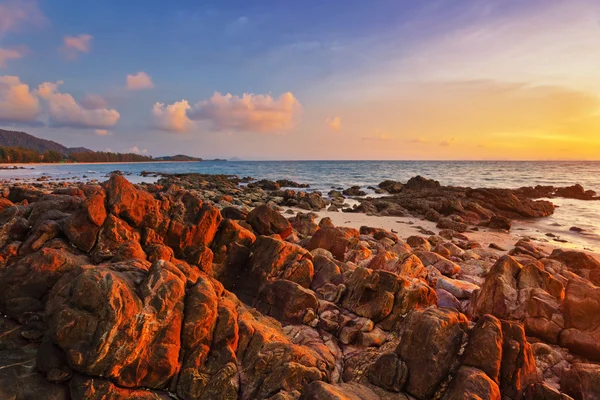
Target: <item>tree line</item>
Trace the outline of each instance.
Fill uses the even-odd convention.
[[[65,155],[57,151],[49,150],[43,152],[39,152],[35,150],[18,147],[14,147],[0,146],[0,163],[57,163],[64,162],[68,163],[73,162],[134,162],[153,161],[153,157],[130,153],[94,152],[75,152],[69,155]]]

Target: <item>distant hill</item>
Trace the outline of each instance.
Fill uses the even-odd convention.
[[[193,161],[202,161],[202,158],[198,158],[180,154],[177,154],[179,155],[157,157],[152,160],[157,161],[178,161],[182,162]]]
[[[22,148],[36,151],[42,153],[49,151],[55,151],[65,155],[69,155],[73,153],[88,152],[92,152],[92,150],[83,147],[73,148],[69,148],[56,142],[44,139],[38,138],[25,132],[11,131],[0,129],[0,146]]]

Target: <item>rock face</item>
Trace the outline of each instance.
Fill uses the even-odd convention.
[[[299,213],[288,220],[264,202],[265,190],[299,207],[320,208],[321,195],[279,190],[278,185],[291,186],[289,182],[258,181],[247,191],[256,194],[251,207],[239,206],[237,180],[192,175],[144,187],[135,185],[115,174],[106,182],[48,191],[26,188],[1,192],[0,223],[0,399],[76,400],[89,399],[351,399],[456,399],[471,398],[513,400],[540,398],[594,399],[598,389],[599,328],[598,289],[592,280],[597,270],[595,262],[579,254],[544,253],[527,242],[520,243],[518,253],[501,258],[454,231],[441,236],[401,238],[378,227],[341,228],[324,218],[317,226],[314,213]],[[406,185],[391,183],[383,185],[400,200],[408,193],[429,193],[413,197],[412,207],[420,207],[439,191],[453,191],[425,178],[415,178]],[[461,225],[472,212],[490,219],[494,216],[457,194],[461,204],[448,201],[431,216]],[[376,211],[392,214],[407,212],[402,206],[373,202]],[[525,334],[535,337],[535,352]],[[219,188],[219,194],[207,195],[207,190]]]

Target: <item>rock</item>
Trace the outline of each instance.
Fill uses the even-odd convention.
[[[301,324],[304,319],[305,313],[310,309],[314,311],[318,310],[319,303],[313,292],[304,288],[298,284],[289,280],[280,279],[269,283],[262,289],[256,308],[265,315],[269,315],[286,324]]]
[[[436,227],[440,229],[449,229],[462,233],[466,232],[468,229],[468,225],[464,224],[465,223],[458,222],[446,217],[443,217],[438,220]]]
[[[470,299],[474,291],[479,289],[479,286],[465,281],[454,279],[449,278],[444,276],[440,276],[437,280],[436,288],[445,290],[450,293],[458,299]]]
[[[502,395],[511,398],[519,398],[530,383],[535,383],[538,379],[535,361],[533,355],[532,349],[526,338],[524,329],[521,324],[508,321],[501,321],[502,325],[503,339],[502,362],[500,373],[500,388]]]
[[[333,385],[320,381],[314,381],[305,389],[299,399],[300,400],[366,400],[376,400],[381,398],[367,387],[353,382],[347,383],[342,383],[338,385]]]
[[[122,219],[134,227],[153,227],[157,225],[160,219],[161,214],[159,211],[157,203],[154,198],[150,193],[136,189],[127,179],[120,175],[113,174],[105,184],[106,198],[107,209],[116,216]]]
[[[280,189],[280,184],[276,182],[265,179],[258,181],[249,184],[248,186],[251,187],[255,187],[260,188],[264,190],[274,191]]]
[[[96,399],[151,400],[167,400],[170,398],[167,394],[143,389],[127,389],[118,387],[109,381],[99,378],[93,378],[80,375],[75,375],[69,384],[71,397],[73,400]]]
[[[310,287],[314,273],[314,267],[312,263],[313,256],[302,247],[265,236],[259,236],[252,248],[253,253],[243,271],[239,271],[239,278],[232,288],[240,298],[247,303],[252,305],[256,303],[264,286],[277,279],[285,279],[295,282],[304,287]]]
[[[438,304],[437,302],[438,307],[446,307],[453,308],[457,310],[462,312],[462,306],[460,301],[453,295],[444,289],[436,288],[436,293],[438,300]]]
[[[435,189],[440,187],[440,183],[434,180],[425,178],[419,175],[409,179],[407,183],[404,185],[407,189],[416,190],[431,189]]]
[[[462,366],[458,371],[455,377],[451,383],[448,390],[441,399],[448,400],[478,399],[501,400],[501,394],[499,389],[497,383],[492,380],[484,373],[479,369]]]
[[[590,400],[596,400],[600,399],[600,365],[596,364],[582,363],[576,363],[571,366],[571,368],[564,370],[561,377],[561,390],[575,399]]]
[[[509,219],[505,217],[495,215],[493,216],[492,216],[487,226],[492,229],[509,230],[511,229],[511,223]]]
[[[555,249],[550,256],[551,259],[559,261],[566,265],[567,268],[578,275],[591,280],[595,285],[600,285],[600,276],[593,274],[594,271],[600,271],[600,262],[593,257],[583,252],[569,250]],[[598,279],[593,279],[596,275]]]
[[[490,379],[497,383],[500,383],[500,375],[503,351],[503,335],[501,322],[496,318],[490,315],[484,315],[478,321],[470,333],[470,337],[462,357],[462,365],[476,368],[485,372]]]
[[[176,256],[184,259],[199,247],[204,246],[210,246],[215,237],[222,218],[218,209],[208,203],[204,203],[199,199],[186,192],[184,193],[176,193],[170,201],[171,205],[169,212],[170,220],[166,234],[164,238],[164,243],[172,248]]]
[[[74,255],[68,251],[66,244],[64,247],[52,248],[45,247],[24,257],[15,257],[10,260],[5,268],[0,269],[0,309],[3,313],[21,321],[25,321],[34,313],[43,313],[47,297],[52,288],[61,277],[80,266],[90,262],[87,257]]]
[[[365,196],[366,194],[366,192],[362,191],[360,187],[361,186],[353,186],[342,191],[343,195],[348,196]]]
[[[396,194],[401,192],[404,185],[402,183],[395,181],[391,180],[387,180],[378,184],[378,187],[385,190],[386,191],[391,194]]]
[[[489,248],[500,251],[506,251],[506,249],[501,246],[493,242],[489,244]]]
[[[430,308],[423,310],[413,310],[402,324],[400,342],[395,352],[408,368],[408,378],[405,391],[418,399],[426,399],[431,397],[450,373],[458,357],[460,349],[467,337],[468,327],[468,320],[464,315],[452,309],[434,308]]]
[[[267,206],[263,205],[255,208],[248,215],[246,220],[259,235],[267,235],[278,234],[283,239],[287,238],[292,232],[292,227],[289,221],[278,212]]]
[[[330,227],[321,227],[312,238],[307,247],[308,250],[312,250],[320,248],[330,251],[337,260],[344,260],[344,257],[350,246],[352,239],[358,237],[359,233],[356,229],[341,227],[336,228]]]
[[[305,236],[313,236],[319,227],[314,221],[315,217],[315,213],[307,213],[309,214],[302,213],[298,213],[295,217],[290,220],[292,227],[298,231],[301,234]]]
[[[186,279],[174,265],[164,261],[156,261],[148,273],[126,264],[98,267],[79,267],[61,278],[50,293],[46,311],[50,336],[55,344],[65,352],[68,363],[75,370],[84,374],[106,377],[122,387],[164,388],[179,368],[180,337],[183,318],[183,299]]]
[[[213,261],[216,263],[220,263],[224,262],[226,258],[232,243],[236,243],[245,246],[249,247],[255,242],[256,238],[255,234],[247,229],[241,226],[237,221],[229,219],[224,219],[219,226],[217,233],[211,245],[211,247],[215,256]]]
[[[401,361],[395,353],[386,353],[379,357],[369,369],[369,374],[368,379],[373,384],[393,392],[401,392],[406,384],[408,372],[408,369],[405,363]]]
[[[434,209],[430,208],[424,215],[427,220],[433,222],[438,222],[442,217],[442,215]]]
[[[57,400],[66,400],[70,399],[68,388],[64,385],[48,382],[41,373],[35,370],[35,351],[25,348],[10,349],[0,350],[0,398],[10,400],[24,399]]]
[[[221,214],[223,218],[233,220],[246,220],[247,216],[248,213],[241,209],[236,207],[226,207],[221,210]]]
[[[600,361],[600,288],[582,279],[573,278],[568,281],[563,307],[564,311],[564,319],[565,329],[560,333],[559,344],[573,352],[584,356],[591,360]]]
[[[457,274],[461,271],[461,267],[457,264],[438,254],[432,252],[426,251],[415,251],[414,255],[418,257],[421,261],[425,267],[431,266],[438,270],[442,274],[448,276],[453,276]]]
[[[431,245],[427,239],[421,236],[410,236],[406,239],[406,243],[412,248],[416,250],[429,251],[430,251],[431,247]]]

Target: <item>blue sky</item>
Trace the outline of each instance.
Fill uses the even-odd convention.
[[[96,150],[137,151],[153,155],[183,153],[205,157],[237,157],[253,159],[332,159],[593,158],[600,146],[597,129],[600,58],[595,49],[600,38],[600,3],[592,0],[550,0],[314,1],[98,1],[0,0],[0,78],[0,126],[22,130],[72,146],[85,146]],[[28,93],[14,97],[26,84]]]

